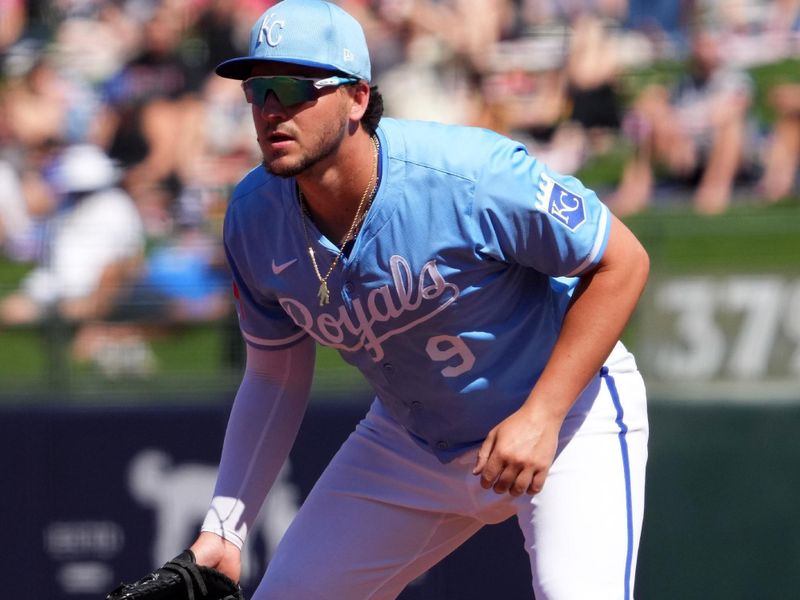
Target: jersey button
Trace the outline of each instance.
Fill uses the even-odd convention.
[[[449,448],[449,443],[445,441],[438,441],[436,444],[437,449],[441,450],[445,450]]]
[[[422,402],[418,401],[412,401],[411,406],[412,410],[417,411],[422,410],[423,406]]]
[[[395,370],[394,366],[390,363],[383,363],[382,367],[385,373],[385,374],[390,376],[394,374]]]

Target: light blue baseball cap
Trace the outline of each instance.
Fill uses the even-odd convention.
[[[321,68],[333,71],[338,71],[369,82],[371,78],[371,68],[367,44],[362,27],[355,18],[336,5],[322,0],[283,0],[270,8],[259,17],[251,31],[248,56],[230,59],[217,66],[216,73],[222,77],[241,80],[248,78],[254,65],[263,62],[281,62]]]

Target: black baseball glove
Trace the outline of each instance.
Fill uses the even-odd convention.
[[[106,596],[106,600],[244,600],[241,587],[227,576],[216,569],[198,565],[191,550],[188,549],[161,567],[132,584],[121,584]]]

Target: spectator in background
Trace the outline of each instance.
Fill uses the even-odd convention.
[[[179,208],[171,234],[154,247],[136,269],[131,269],[125,283],[102,319],[86,323],[75,338],[73,346],[73,358],[79,362],[92,363],[107,377],[134,376],[143,377],[151,375],[157,367],[155,356],[150,348],[149,340],[170,335],[188,324],[221,319],[231,311],[229,278],[221,243],[209,230],[207,215],[196,213],[197,203]]]
[[[144,24],[142,48],[106,85],[107,104],[101,144],[124,170],[123,186],[136,200],[149,233],[164,234],[170,209],[169,205],[180,191],[181,183],[177,173],[179,156],[178,144],[183,128],[184,102],[187,92],[191,89],[192,73],[179,50],[184,31],[177,13],[167,4],[157,6]]]
[[[71,3],[61,8],[66,9],[71,6],[52,34],[52,47],[57,65],[73,79],[81,79],[93,87],[102,88],[103,84],[117,73],[131,56],[136,53],[142,38],[142,26],[132,15],[125,11],[125,3],[104,1],[89,4]]]
[[[51,213],[55,206],[55,198],[38,172],[30,169],[22,176],[11,162],[0,159],[0,247],[4,256],[14,261],[27,262],[36,259],[39,255],[43,232],[43,222]]]
[[[63,82],[57,72],[39,56],[37,44],[20,44],[3,61],[5,78],[0,89],[0,246],[5,257],[18,262],[32,262],[40,256],[44,231],[42,224],[55,208],[57,200],[45,177],[52,154],[52,148],[63,135],[69,104],[65,95]]]
[[[721,33],[726,57],[733,62],[743,67],[762,65],[776,62],[796,54],[800,47],[800,2],[796,0],[750,0],[746,2],[739,0],[703,0],[695,10],[708,22],[714,23]]]
[[[482,0],[474,2],[463,0],[419,0],[406,3],[383,2],[382,13],[401,23],[405,34],[404,59],[376,76],[376,82],[381,88],[387,113],[400,118],[443,121],[449,123],[471,123],[475,116],[476,87],[474,82],[490,71],[494,47],[510,24],[513,13],[509,0]]]
[[[25,0],[0,0],[0,55],[7,48],[13,44],[21,35],[24,30],[27,21],[26,6]]]
[[[142,274],[137,285],[158,301],[154,317],[149,320],[162,328],[166,324],[217,320],[227,315],[231,307],[230,298],[230,278],[221,241],[208,231],[206,215],[194,213],[194,207],[185,207],[177,217],[175,231],[169,240],[155,248],[147,256]]]
[[[178,158],[177,169],[185,191],[195,198],[200,197],[203,204],[226,204],[229,191],[257,158],[258,146],[252,128],[250,111],[241,104],[241,86],[235,82],[212,75],[204,81],[199,94],[186,99],[182,116],[183,126],[178,139]],[[217,214],[225,212],[223,206]]]
[[[712,214],[725,210],[729,204],[737,176],[746,174],[749,164],[746,153],[747,118],[752,96],[752,83],[747,73],[723,64],[717,37],[710,30],[698,30],[693,34],[688,69],[671,89],[656,85],[646,88],[635,102],[629,122],[629,130],[638,146],[636,154],[625,167],[621,183],[609,204],[619,214],[628,214],[642,209],[649,201],[654,185],[653,165],[662,166],[673,181],[694,189],[693,204],[696,211]]]
[[[7,325],[33,324],[54,313],[72,322],[103,317],[112,306],[132,267],[141,260],[143,248],[143,233],[139,216],[130,197],[117,186],[118,174],[109,158],[97,147],[86,145],[69,146],[58,158],[53,171],[53,187],[63,198],[49,224],[48,246],[41,262],[23,281],[20,289],[0,301],[0,323]]]
[[[682,1],[668,0],[629,0],[627,13],[624,22],[625,26],[645,33],[661,51],[669,52],[675,48],[685,45],[685,35],[686,25],[690,18],[690,14],[696,4],[695,0]]]
[[[765,7],[766,15],[764,26],[765,31],[778,40],[778,43],[783,45],[786,50],[796,52],[799,48],[797,42],[800,35],[800,1],[796,0],[774,0]]]
[[[39,49],[31,48],[10,73],[0,99],[3,111],[7,143],[21,149],[40,148],[52,143],[64,140],[67,135],[70,112],[73,108],[74,87]]]
[[[619,131],[621,104],[617,89],[619,73],[619,49],[613,38],[609,36],[601,19],[590,13],[582,13],[574,19],[565,69],[566,73],[568,99],[571,106],[570,119],[579,124],[588,136],[588,144],[591,152],[604,152],[608,150]]]
[[[492,48],[504,36],[504,32],[511,27],[512,3],[508,0],[448,0],[442,1],[427,0],[414,2],[408,16],[419,29],[436,35],[442,39],[453,55],[471,71],[485,74],[491,67],[490,61]]]
[[[531,154],[563,174],[573,174],[579,169],[587,154],[586,137],[580,124],[570,121],[570,107],[568,99],[565,73],[560,67],[556,66],[535,71],[516,70],[484,78],[483,93],[486,108],[483,114],[483,121],[477,124],[499,132],[525,144]]]
[[[258,15],[263,8],[264,2],[242,0],[211,0],[205,2],[188,33],[189,45],[196,48],[197,72],[206,75],[220,62],[238,54],[246,47],[250,21]]]
[[[548,58],[537,56],[538,68],[514,69],[482,77],[484,108],[479,119],[473,123],[495,130],[523,142],[533,155],[564,174],[575,174],[590,155],[607,151],[616,139],[620,123],[620,102],[616,89],[619,72],[619,50],[615,41],[609,36],[601,19],[589,12],[577,12],[572,21],[572,26],[567,32],[566,48]]]
[[[601,19],[608,19],[620,22],[629,13],[628,0],[516,0],[522,17],[526,22],[533,26],[546,26],[558,22],[571,22],[578,16],[582,14],[591,14]]]
[[[800,83],[784,83],[776,86],[769,92],[769,103],[776,113],[776,121],[768,142],[765,159],[765,170],[758,187],[768,200],[775,201],[791,195],[795,188],[800,160]]]
[[[374,59],[372,64],[374,76],[378,78],[386,71],[396,66],[405,60],[408,41],[411,33],[409,21],[407,17],[412,4],[406,0],[346,0],[340,4],[343,9],[357,17],[363,24],[367,42]]]

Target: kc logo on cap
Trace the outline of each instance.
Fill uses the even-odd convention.
[[[272,47],[277,47],[283,38],[281,31],[286,25],[285,21],[280,19],[269,13],[264,15],[257,40],[257,46],[265,42]]]
[[[253,67],[260,62],[288,63],[318,68],[335,73],[341,73],[366,81],[371,80],[371,69],[368,49],[363,29],[356,19],[334,3],[321,0],[282,0],[271,7],[256,20],[251,30],[249,55],[228,60],[217,66],[216,73],[222,77],[244,80],[251,76]]]

